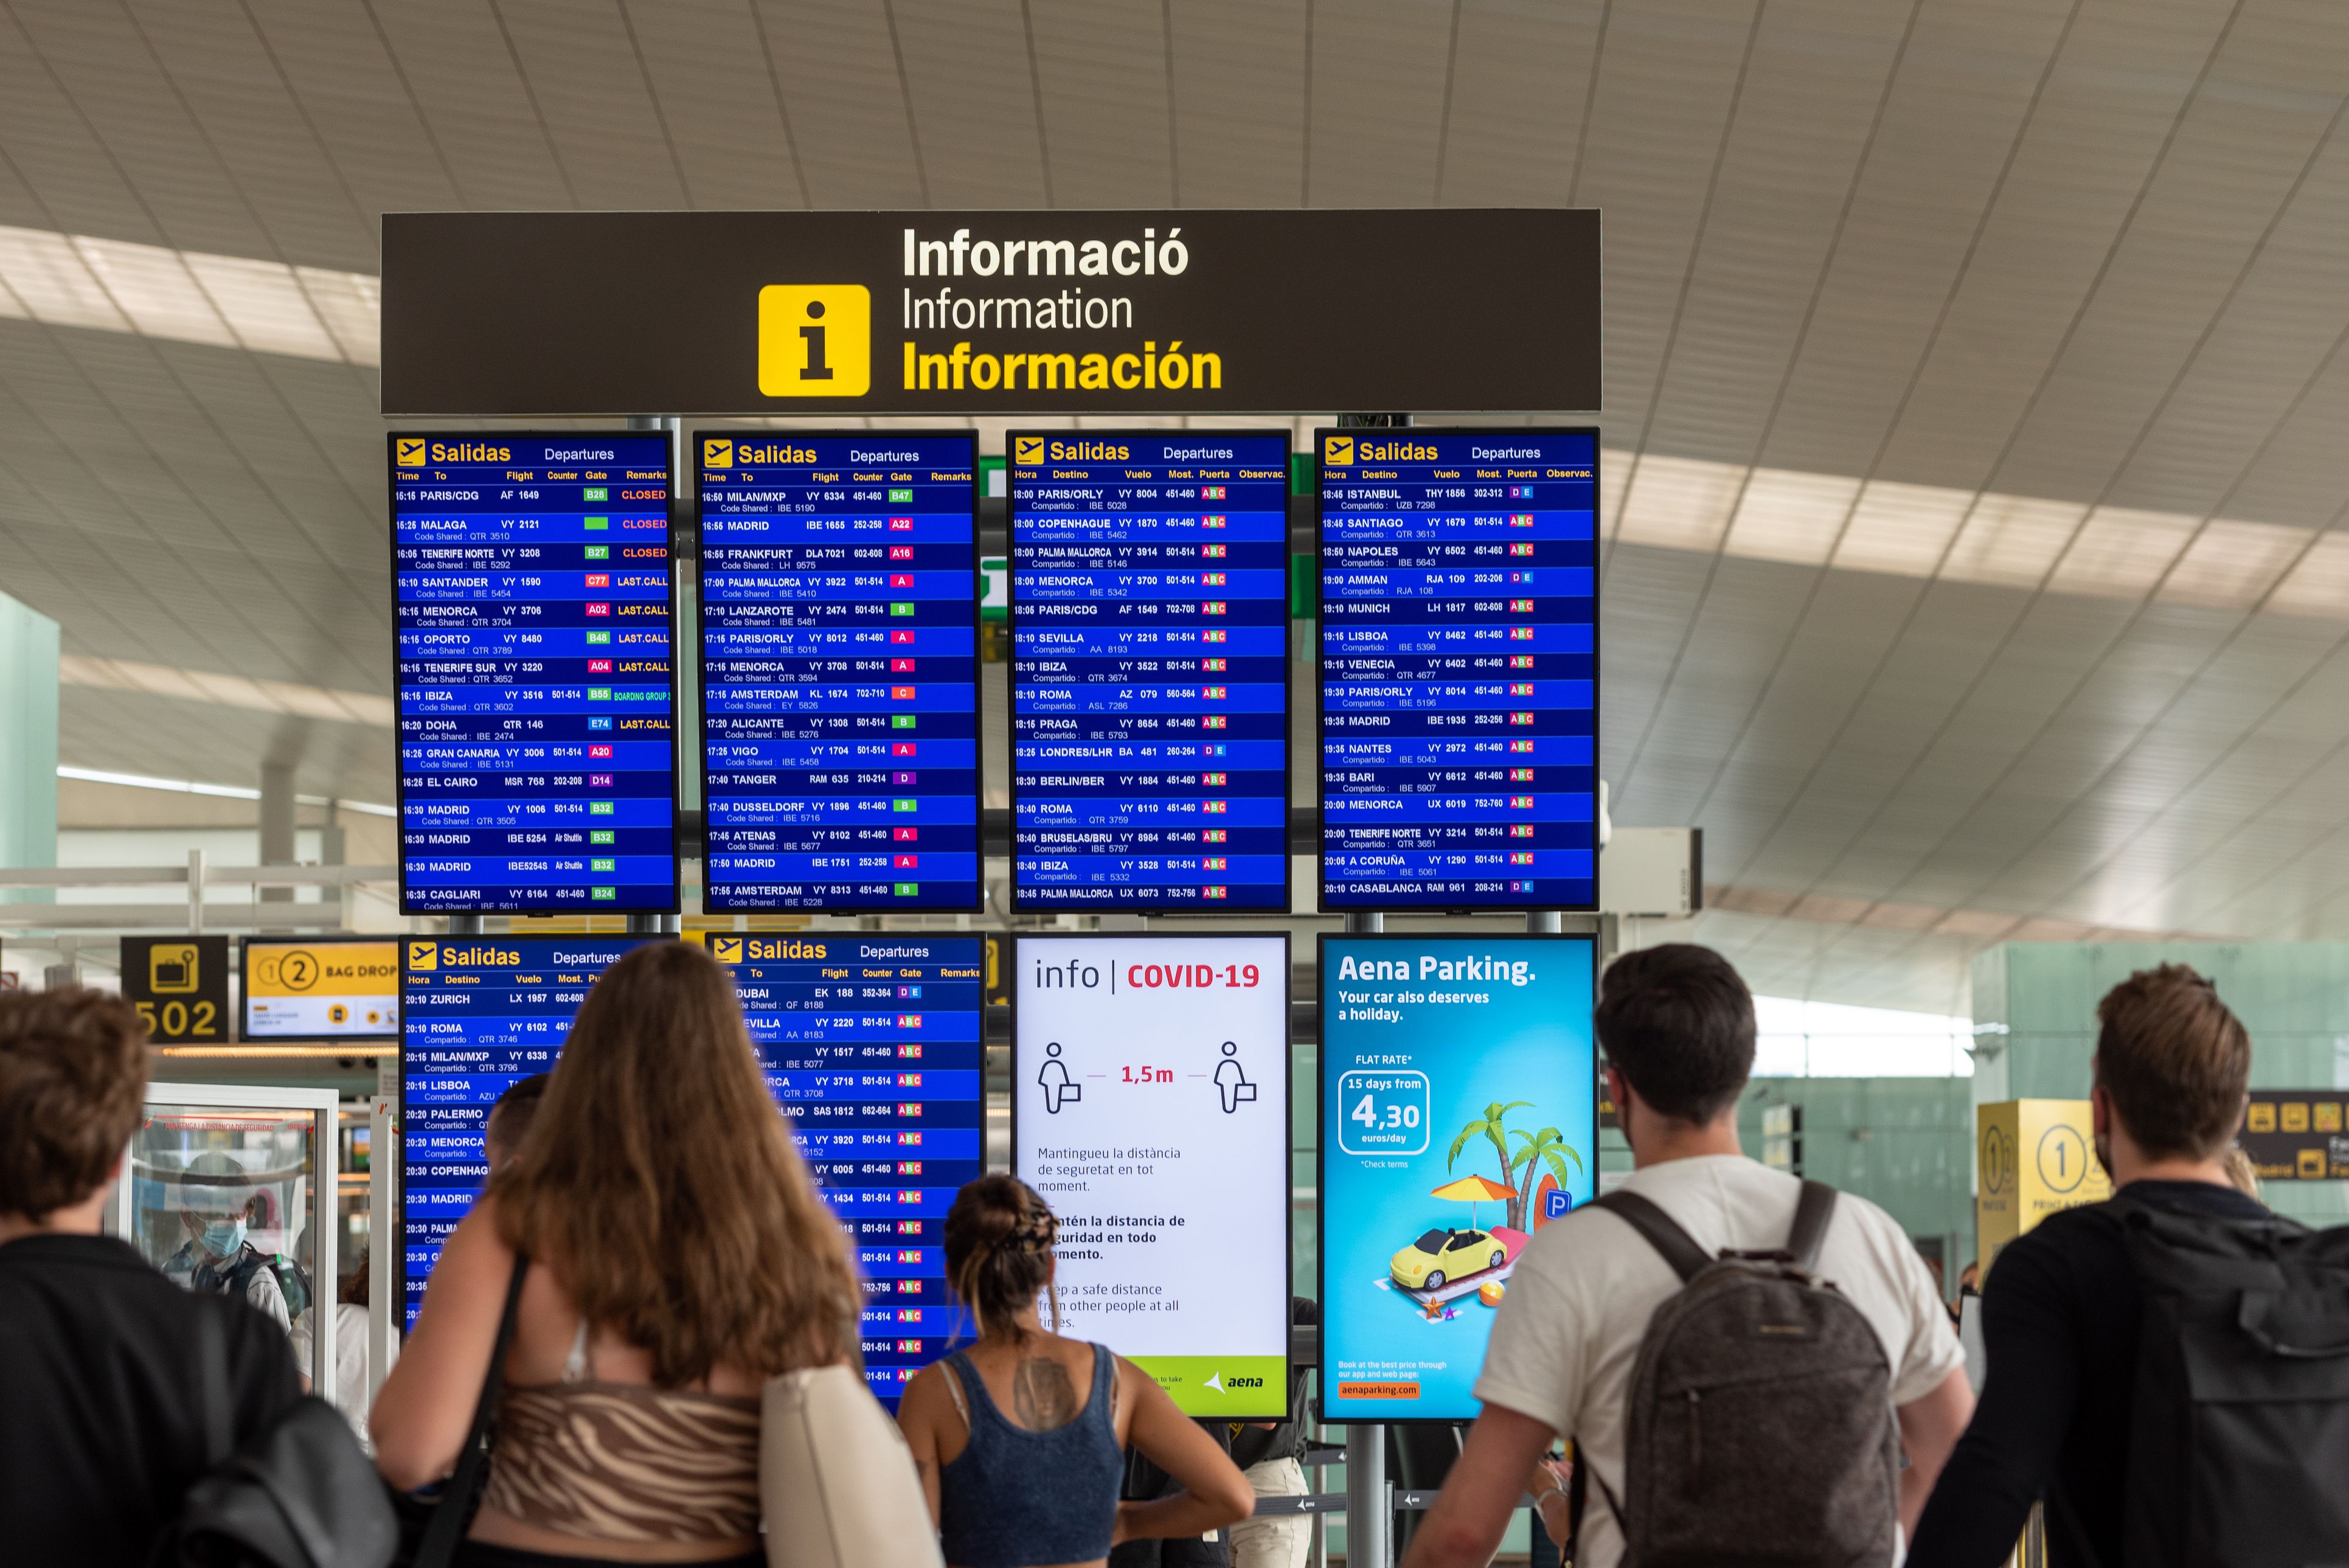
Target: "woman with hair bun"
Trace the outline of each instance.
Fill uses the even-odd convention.
[[[1238,1469],[1144,1372],[1100,1346],[1061,1336],[1053,1282],[1057,1221],[1040,1195],[1013,1177],[994,1174],[962,1188],[943,1228],[947,1278],[977,1325],[977,1341],[919,1373],[905,1387],[898,1418],[915,1456],[950,1568],[1099,1568],[1117,1543],[1143,1538],[1197,1537],[1249,1515],[1254,1495]],[[1187,1490],[1150,1502],[1118,1501],[1129,1443]],[[1044,1328],[1039,1300],[1050,1298],[1052,1329]]]

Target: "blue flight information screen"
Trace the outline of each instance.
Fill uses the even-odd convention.
[[[1515,428],[1319,431],[1323,909],[1586,909],[1597,906],[1597,431]]]
[[[907,1378],[969,1331],[946,1285],[940,1229],[958,1187],[984,1171],[983,1023],[984,937],[710,933],[698,938],[733,976],[763,1072],[829,1204],[850,1233],[864,1297],[862,1350],[874,1392],[893,1404]],[[471,937],[405,939],[401,1173],[404,1317],[411,1326],[429,1275],[450,1233],[476,1201],[486,1176],[482,1130],[491,1105],[514,1080],[551,1068],[590,985],[643,937]]]
[[[981,907],[976,436],[967,432],[784,433],[697,431],[701,530],[701,655],[707,851],[703,902],[709,911],[805,909],[842,911],[974,910]]]
[[[1016,432],[1009,434],[1012,655],[1014,903],[1023,907],[1286,913],[1288,908],[1287,432]]]
[[[676,912],[678,908],[668,503],[670,446],[666,433],[390,435],[396,631],[403,913]]]

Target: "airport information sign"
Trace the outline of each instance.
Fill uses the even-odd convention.
[[[1597,906],[1597,433],[1587,429],[1319,430],[1321,908],[1456,910],[1587,909]]]
[[[1330,1422],[1473,1419],[1480,1407],[1472,1390],[1521,1251],[1542,1227],[1594,1196],[1597,1157],[1594,945],[1586,936],[1322,936],[1318,986],[1320,1011],[1319,1232],[1322,1413]]]
[[[398,1035],[399,945],[397,937],[283,939],[247,937],[242,943],[242,1037],[249,1041],[276,1038],[320,1040],[391,1038]]]
[[[969,911],[981,907],[976,438],[971,432],[785,433],[697,431],[701,552],[700,623],[706,835],[704,907],[728,910]]]
[[[862,1337],[868,1378],[877,1395],[893,1402],[913,1372],[944,1351],[957,1331],[959,1313],[946,1292],[940,1227],[957,1189],[984,1170],[981,1008],[983,938],[716,933],[699,938],[733,976],[767,1081],[833,1211],[850,1230],[866,1295]],[[515,1080],[551,1068],[590,984],[642,937],[407,938],[403,944],[403,1311],[411,1325],[441,1244],[478,1196],[486,1173],[481,1135],[490,1106]]]
[[[1014,902],[1026,908],[1235,913],[1288,911],[1286,432],[1013,432],[1009,433],[1011,574]]]
[[[402,909],[404,913],[674,912],[678,909],[668,436],[626,432],[392,434],[389,438],[397,629]]]
[[[1281,934],[1019,936],[1014,951],[1013,1169],[1046,1199],[1059,1221],[1056,1295],[1066,1333],[1112,1344],[1160,1383],[1186,1415],[1207,1419],[1271,1419],[1286,1415],[1290,1265],[1288,938]]]

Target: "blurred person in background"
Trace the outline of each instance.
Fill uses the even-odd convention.
[[[2223,1168],[2229,1181],[2243,1195],[2256,1202],[2261,1201],[2261,1182],[2250,1156],[2240,1146],[2237,1145],[2229,1149],[2224,1158]]]
[[[1292,1366],[1288,1394],[1288,1418],[1285,1422],[1233,1424],[1230,1453],[1257,1497],[1305,1495],[1309,1490],[1302,1462],[1307,1445],[1307,1384],[1311,1364],[1300,1360]],[[1232,1527],[1228,1533],[1232,1568],[1303,1568],[1310,1549],[1311,1520],[1305,1515],[1252,1515]],[[1291,1326],[1318,1326],[1318,1303],[1301,1296],[1291,1298]]]
[[[1052,1292],[1057,1222],[1041,1198],[1016,1178],[992,1174],[965,1185],[947,1218],[944,1237],[947,1279],[978,1326],[977,1342],[919,1372],[906,1386],[899,1412],[951,1568],[1071,1568],[1105,1563],[1112,1548],[1127,1541],[1197,1539],[1249,1515],[1254,1502],[1248,1483],[1213,1438],[1180,1411],[1154,1378],[1104,1347],[1060,1336],[1057,1298],[1050,1332],[1042,1326],[1038,1301]],[[1120,1501],[1128,1444],[1185,1490],[1154,1501]]]
[[[179,1215],[188,1238],[161,1265],[166,1277],[198,1293],[234,1295],[290,1332],[296,1310],[271,1258],[249,1240],[257,1207],[263,1202],[243,1166],[223,1150],[207,1150],[196,1154],[181,1174],[181,1208]]]
[[[142,1115],[148,1068],[145,1033],[133,1009],[112,995],[75,986],[36,993],[0,992],[0,1555],[14,1563],[142,1564],[159,1531],[177,1514],[187,1489],[209,1468],[202,1376],[192,1350],[206,1315],[219,1324],[226,1349],[232,1440],[240,1446],[267,1431],[299,1401],[299,1383],[282,1326],[231,1295],[179,1289],[126,1243],[101,1234],[104,1202]]]
[[[762,1563],[757,1464],[762,1387],[784,1371],[854,1361],[862,1300],[844,1234],[823,1204],[765,1085],[729,975],[697,946],[660,941],[636,949],[605,972],[588,993],[545,1090],[543,1116],[441,1253],[402,1357],[379,1392],[371,1420],[378,1465],[394,1486],[410,1491],[450,1474],[465,1440],[518,1260],[528,1259],[482,1504],[456,1561],[481,1568],[536,1568],[583,1561]]]

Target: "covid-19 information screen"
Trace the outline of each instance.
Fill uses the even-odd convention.
[[[1287,432],[1009,432],[1015,903],[1028,908],[1287,913]]]
[[[968,433],[820,434],[698,431],[702,567],[700,599],[706,832],[704,904],[709,910],[971,910],[981,906],[975,436]]]
[[[865,1297],[862,1351],[874,1393],[893,1402],[912,1373],[941,1354],[957,1334],[959,1314],[946,1290],[940,1225],[957,1189],[984,1170],[981,1017],[984,965],[983,937],[711,933],[698,938],[733,977],[766,1078],[827,1201],[850,1233]],[[477,1199],[487,1173],[482,1130],[492,1105],[516,1080],[552,1069],[590,985],[642,937],[499,937],[404,939],[401,1177],[404,1314],[411,1326],[442,1243]]]
[[[1597,433],[1590,430],[1326,430],[1319,431],[1323,909],[1582,909],[1597,904]]]
[[[397,630],[402,911],[409,913],[675,912],[678,906],[668,505],[670,446],[666,434],[393,434],[389,438]]]

